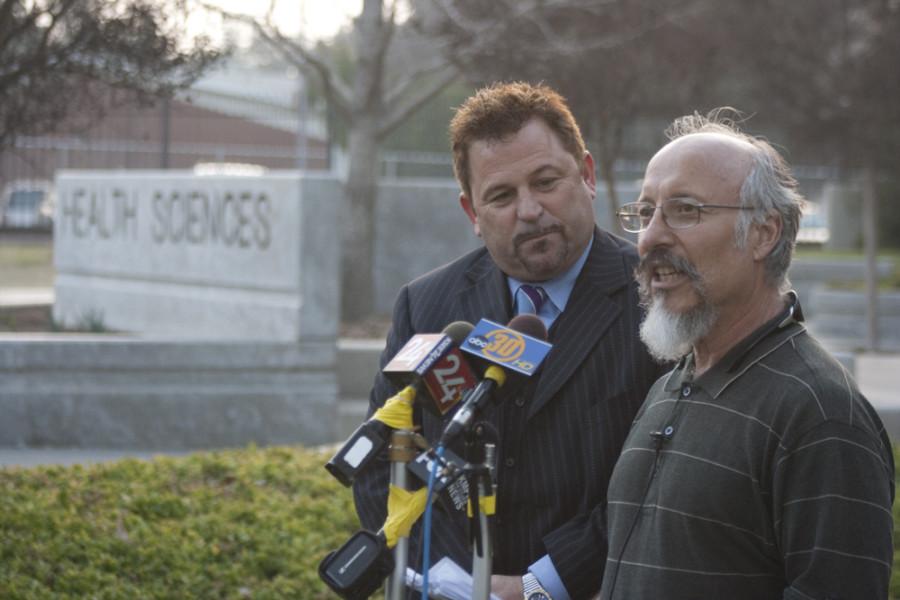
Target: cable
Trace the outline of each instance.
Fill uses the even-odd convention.
[[[432,468],[429,474],[428,489],[424,519],[423,546],[423,557],[421,562],[422,568],[422,600],[428,600],[429,596],[428,591],[428,575],[430,554],[431,520],[432,499],[435,479],[440,462],[444,452],[444,446],[439,444],[435,450],[437,458],[432,461]]]
[[[641,501],[622,546],[615,564],[615,571],[610,588],[609,598],[613,600],[616,583],[620,569],[623,556],[643,509],[652,483],[655,477],[660,454],[660,448],[657,448],[653,467],[644,490]]]
[[[629,542],[646,503],[647,497],[653,481],[657,473],[663,443],[669,439],[670,432],[663,433],[662,431],[651,431],[650,435],[654,440],[656,447],[653,466],[640,502],[630,526],[627,534],[615,563],[615,571],[610,588],[609,599],[613,600],[617,580],[621,567],[621,562],[623,558]],[[675,422],[676,412],[680,405],[681,393],[675,399],[672,408],[667,417],[663,422],[664,428],[668,428],[666,424],[670,425]]]

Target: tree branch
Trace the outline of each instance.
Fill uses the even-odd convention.
[[[305,73],[317,76],[322,84],[325,95],[336,111],[345,119],[352,120],[352,93],[349,87],[339,78],[334,70],[327,62],[301,43],[290,40],[271,22],[261,23],[248,15],[234,13],[204,2],[201,6],[220,15],[224,18],[250,25],[267,43],[277,51],[291,64]]]
[[[411,83],[393,88],[387,97],[391,99],[386,105],[391,107],[384,116],[378,129],[378,137],[382,139],[407,119],[413,113],[439,93],[459,76],[459,71],[455,66],[446,64],[443,68],[435,73],[433,78],[424,84],[418,83]]]

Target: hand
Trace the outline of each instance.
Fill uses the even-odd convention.
[[[503,600],[522,600],[524,596],[522,581],[521,576],[492,575],[491,580],[491,592]]]

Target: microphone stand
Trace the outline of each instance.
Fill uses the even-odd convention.
[[[489,600],[491,591],[492,560],[493,556],[492,517],[495,512],[496,486],[495,480],[496,444],[485,442],[483,425],[479,424],[467,432],[465,444],[467,464],[464,469],[468,484],[470,497],[469,508],[470,543],[473,547],[472,577],[473,581],[473,600]]]
[[[390,483],[399,488],[407,490],[408,486],[407,463],[416,457],[416,435],[412,430],[393,430],[388,453],[391,462]],[[388,578],[385,588],[385,600],[404,600],[406,586],[405,582],[409,548],[409,537],[400,537],[394,549],[394,570]]]

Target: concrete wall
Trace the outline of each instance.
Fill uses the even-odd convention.
[[[848,350],[856,350],[866,347],[867,326],[867,300],[864,292],[830,289],[820,285],[813,290],[810,304],[814,315],[810,320],[810,329],[830,347]],[[900,293],[880,291],[878,298],[878,319],[877,323],[878,341],[878,350],[900,352]]]
[[[805,315],[808,320],[816,317],[817,313],[820,309],[819,303],[815,301],[814,296],[823,285],[834,284],[859,283],[865,280],[865,264],[862,260],[818,259],[813,260],[795,258],[792,262],[789,273],[789,277],[792,287],[798,292]],[[889,277],[893,268],[891,261],[882,259],[876,262],[877,278],[882,279]]]
[[[846,249],[853,250],[859,249],[862,244],[862,193],[858,184],[850,182],[829,182],[824,186],[822,194],[823,203],[827,208],[830,227],[830,238],[826,245],[828,249],[842,250]]]
[[[296,172],[283,172],[255,177],[197,176],[183,172],[62,172],[57,179],[58,198],[54,239],[54,260],[57,271],[54,318],[71,326],[87,319],[101,321],[107,328],[172,339],[255,339],[271,341],[290,341],[305,338],[335,338],[338,318],[333,309],[339,302],[338,182],[333,177],[305,177]]]
[[[288,443],[321,444],[337,438],[337,383],[334,369],[335,347],[334,343],[172,342],[149,341],[119,336],[45,335],[5,335],[0,341],[0,447],[130,448],[171,450]]]
[[[0,446],[122,448],[170,450],[284,443],[319,444],[335,440],[337,433],[336,341],[338,328],[340,246],[338,236],[340,183],[332,176],[309,177],[293,171],[254,177],[199,177],[185,172],[63,172],[58,179],[57,217],[54,238],[54,260],[57,271],[54,319],[71,325],[90,318],[108,328],[129,333],[105,335],[0,336]]]

